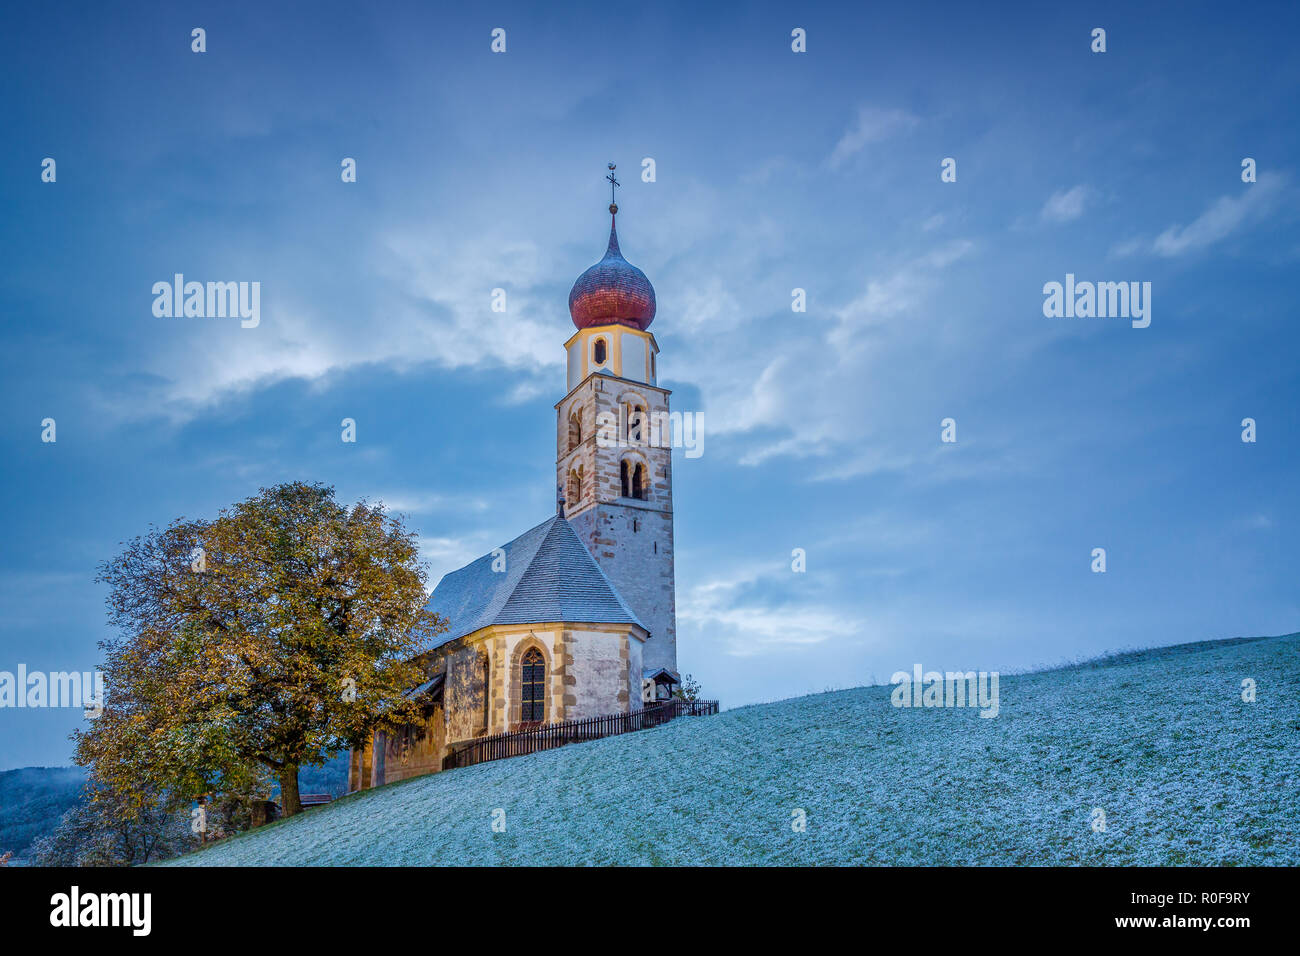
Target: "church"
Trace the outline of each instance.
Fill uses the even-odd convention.
[[[350,753],[349,792],[441,770],[451,754],[484,737],[585,718],[629,713],[646,703],[669,698],[677,685],[671,450],[667,432],[670,392],[657,384],[657,343],[649,328],[656,314],[655,290],[645,275],[622,256],[616,229],[617,204],[610,201],[611,226],[606,254],[575,281],[567,303],[576,330],[566,342],[566,394],[556,405],[557,512],[513,540],[440,579],[427,606],[450,624],[421,659],[427,680],[407,693],[422,705],[420,722],[376,733],[366,748]]]

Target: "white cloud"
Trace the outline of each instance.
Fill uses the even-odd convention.
[[[728,655],[738,657],[752,656],[792,647],[804,647],[837,639],[862,638],[866,629],[863,621],[828,609],[823,602],[809,601],[778,602],[768,599],[753,599],[747,596],[752,593],[767,593],[779,586],[778,577],[788,578],[795,573],[782,564],[763,567],[737,568],[729,577],[710,580],[679,592],[677,615],[680,625],[694,627],[723,641]]]
[[[880,438],[908,398],[934,376],[943,351],[932,348],[937,333],[956,340],[970,332],[970,325],[958,325],[955,332],[933,317],[933,300],[944,284],[942,273],[977,248],[969,239],[955,239],[912,254],[866,279],[861,293],[840,307],[819,307],[816,296],[810,296],[810,312],[789,318],[779,312],[757,327],[704,321],[690,331],[691,349],[670,351],[673,378],[698,383],[710,434],[724,440],[719,447],[748,467],[782,457],[819,459],[810,476],[825,474],[839,478],[904,469],[913,463],[914,454]],[[727,312],[754,316],[762,299],[770,303],[784,292],[775,281],[769,286],[736,288],[727,295]],[[720,275],[733,274],[730,262],[714,265]]]
[[[382,501],[389,512],[413,515],[424,515],[447,511],[485,511],[488,507],[488,503],[480,498],[465,495],[448,495],[418,490],[412,491],[396,491],[385,494],[378,494],[371,496],[375,502]]]
[[[516,373],[502,392],[502,402],[520,402],[537,393],[529,375],[562,367],[567,315],[555,302],[554,285],[563,268],[534,241],[489,236],[453,241],[444,228],[425,227],[377,234],[368,241],[373,263],[358,266],[358,286],[372,302],[360,316],[314,295],[313,290],[294,286],[309,272],[293,261],[267,264],[264,272],[285,277],[271,289],[264,284],[260,325],[245,330],[236,324],[176,326],[148,339],[136,373],[150,383],[133,391],[106,392],[100,396],[101,407],[123,419],[162,415],[175,422],[185,422],[226,400],[291,379],[320,383],[332,374],[369,365],[383,365],[403,372],[426,362],[442,368],[503,368]],[[506,289],[507,312],[490,310],[494,288]]]
[[[600,230],[583,236],[579,258],[554,235],[556,211],[541,204],[525,219],[504,224],[473,202],[446,219],[412,222],[402,210],[379,215],[371,232],[358,241],[359,254],[351,280],[337,284],[364,305],[340,304],[320,289],[314,259],[291,247],[256,256],[258,275],[278,277],[263,284],[261,324],[255,328],[175,323],[162,333],[151,331],[130,349],[131,386],[96,389],[100,408],[123,421],[162,416],[181,424],[241,396],[296,378],[326,387],[335,374],[369,365],[407,372],[426,363],[436,368],[503,370],[500,403],[519,405],[563,385],[564,341],[572,331],[565,300],[570,281],[599,258],[605,239]],[[655,279],[673,268],[660,309],[672,313],[676,332],[689,332],[695,322],[726,328],[743,321],[735,299],[710,270],[711,257],[685,257],[683,236],[716,249],[743,243],[743,264],[773,255],[784,240],[778,222],[761,218],[749,223],[742,239],[719,211],[714,188],[686,182],[658,214],[638,220],[633,241],[623,235],[623,250]],[[492,290],[505,289],[507,311],[491,311]]]
[[[870,143],[878,142],[915,127],[919,121],[917,117],[903,110],[861,107],[855,122],[843,135],[834,148],[827,161],[831,169],[836,169]]]
[[[1042,208],[1041,215],[1044,220],[1059,223],[1072,221],[1081,217],[1090,192],[1084,185],[1077,185],[1067,190],[1060,190],[1052,194]]]
[[[481,531],[461,537],[441,536],[420,536],[419,541],[420,556],[430,569],[428,587],[431,594],[444,575],[461,568],[505,542],[492,540],[487,533]]]
[[[1171,226],[1159,235],[1153,243],[1153,251],[1162,256],[1172,257],[1203,248],[1227,237],[1261,209],[1270,192],[1263,181],[1256,184],[1240,197],[1222,196],[1188,226]]]
[[[1145,244],[1144,240],[1137,238],[1131,238],[1115,244],[1109,251],[1110,256],[1123,258],[1134,255],[1141,251]]]
[[[888,276],[869,279],[863,293],[834,313],[840,326],[828,334],[828,340],[838,348],[850,348],[864,327],[881,324],[918,309],[938,282],[936,274],[969,254],[975,247],[969,239],[953,240],[919,255],[898,267]]]
[[[679,290],[677,305],[680,311],[674,317],[682,332],[692,334],[701,327],[706,325],[715,330],[723,328],[733,328],[742,323],[743,317],[740,303],[721,278],[714,276],[709,276],[696,283],[689,284]]]
[[[1110,250],[1113,256],[1125,256],[1145,252],[1168,258],[1178,257],[1205,249],[1251,224],[1265,219],[1276,211],[1279,199],[1286,193],[1286,176],[1280,175],[1261,175],[1257,183],[1242,186],[1241,194],[1220,197],[1193,221],[1185,226],[1178,224],[1168,227],[1153,240],[1131,239],[1118,244]]]

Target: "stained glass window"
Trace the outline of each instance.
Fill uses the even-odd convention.
[[[525,655],[522,662],[521,693],[521,720],[526,723],[543,721],[545,712],[545,665],[543,657],[536,648],[532,648]]]

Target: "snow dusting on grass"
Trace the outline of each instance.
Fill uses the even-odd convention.
[[[682,718],[660,728],[405,781],[350,797],[170,862],[183,865],[450,865],[833,864],[1300,865],[1300,634],[1283,637],[1186,645],[1133,653],[1086,665],[1001,678],[999,717],[982,720],[975,709],[895,709],[887,687],[862,688],[731,710],[710,718]],[[1255,704],[1241,700],[1245,677],[1259,685]],[[806,833],[791,828],[794,809],[807,812]],[[1106,830],[1093,831],[1093,808],[1104,810]],[[504,810],[506,830],[493,832],[493,811]]]

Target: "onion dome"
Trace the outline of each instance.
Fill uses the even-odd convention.
[[[580,275],[569,294],[569,308],[574,325],[579,329],[615,323],[646,330],[656,314],[656,298],[654,288],[641,270],[627,262],[621,255],[612,215],[609,243],[604,258]],[[611,214],[617,214],[617,206],[611,203]]]

